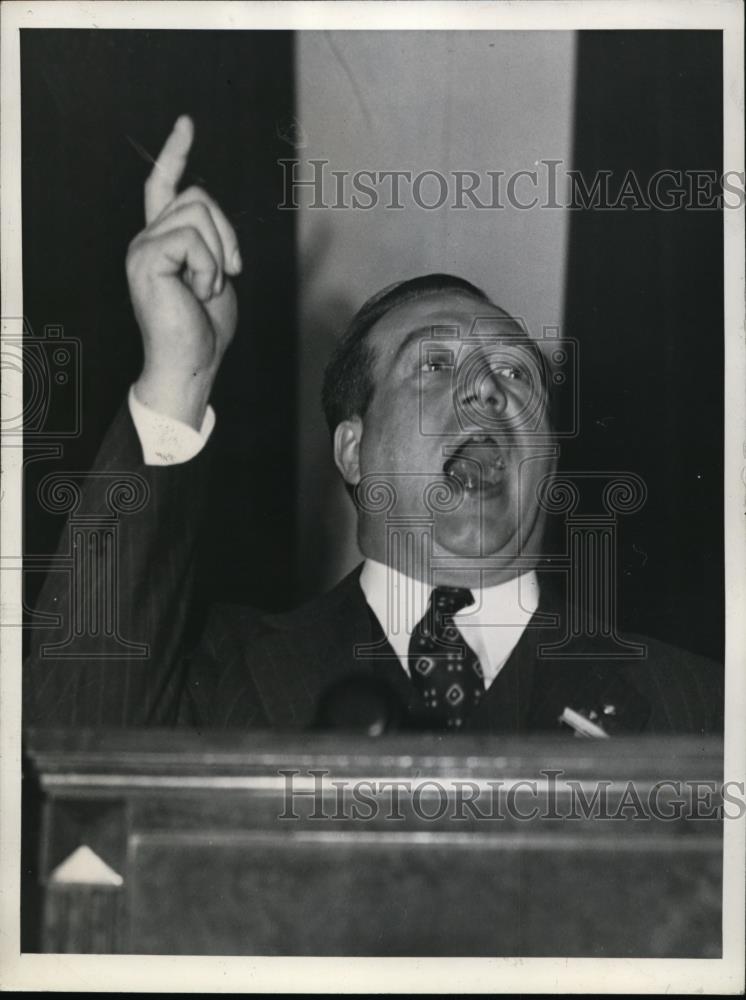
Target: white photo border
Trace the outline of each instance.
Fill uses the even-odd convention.
[[[0,895],[0,985],[5,989],[188,992],[252,992],[531,993],[741,993],[744,988],[744,859],[746,855],[746,823],[733,820],[725,823],[723,898],[723,955],[722,959],[314,958],[253,958],[20,954],[21,631],[17,627],[0,630],[3,669],[0,675],[0,852],[3,891]],[[40,28],[108,28],[249,29],[450,30],[714,29],[723,31],[724,171],[744,172],[744,105],[743,14],[740,0],[569,0],[525,2],[240,2],[22,2],[11,0],[2,4],[2,164],[2,316],[22,317],[21,234],[21,159],[20,30]],[[746,671],[742,668],[746,646],[746,396],[746,351],[744,347],[744,207],[724,212],[726,691],[725,780],[744,782],[746,754]],[[13,551],[22,531],[21,498],[22,450],[3,447],[1,543],[3,552]],[[20,574],[0,574],[2,621],[17,620],[21,610]],[[3,372],[3,413],[21,413],[22,384],[19,374]],[[3,336],[13,333],[13,319],[3,320]]]

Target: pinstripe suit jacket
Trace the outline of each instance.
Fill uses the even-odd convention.
[[[31,651],[24,667],[24,724],[40,726],[121,726],[191,724],[202,727],[307,726],[313,719],[320,695],[335,679],[361,672],[385,678],[405,703],[414,704],[413,687],[364,600],[356,570],[328,594],[290,613],[266,614],[252,608],[218,605],[194,628],[192,600],[196,543],[205,500],[209,448],[187,464],[167,467],[143,466],[139,441],[125,405],[112,423],[75,516],[104,514],[112,475],[136,473],[147,486],[148,499],[140,510],[120,517],[114,595],[120,639],[139,645],[125,652],[102,627],[97,634],[72,636],[73,601],[104,607],[105,574],[50,572],[38,604],[38,611],[57,617],[58,625],[33,629]],[[646,657],[636,661],[605,659],[600,639],[576,640],[572,658],[549,658],[537,648],[559,642],[564,635],[561,594],[543,579],[541,604],[514,651],[469,722],[470,728],[513,732],[555,729],[564,706],[587,712],[605,705],[614,705],[613,725],[632,731],[718,733],[723,723],[722,671],[720,665],[648,638],[628,637],[646,645]],[[68,562],[75,535],[64,533],[59,555]]]

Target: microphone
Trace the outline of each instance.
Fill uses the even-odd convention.
[[[387,681],[373,676],[360,674],[346,676],[332,683],[321,695],[313,727],[319,729],[335,729],[356,732],[372,737],[377,737],[400,728],[405,724],[407,713],[403,701]]]

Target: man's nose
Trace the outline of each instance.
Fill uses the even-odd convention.
[[[507,408],[507,396],[498,378],[489,367],[486,373],[480,380],[478,387],[478,396],[480,405],[495,415],[501,415]]]
[[[482,364],[470,366],[470,370],[464,372],[459,380],[459,402],[472,419],[479,424],[480,419],[491,421],[506,415],[508,399],[504,388],[489,364],[486,361]]]

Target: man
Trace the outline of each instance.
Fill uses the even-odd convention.
[[[609,654],[602,631],[576,637],[570,655],[556,655],[569,613],[562,595],[538,573],[545,513],[540,500],[554,469],[546,380],[539,351],[512,318],[464,279],[436,274],[401,283],[370,299],[354,318],[326,373],[323,397],[336,463],[357,508],[359,543],[366,562],[328,594],[297,611],[272,616],[244,607],[213,607],[202,621],[191,602],[197,532],[203,506],[214,414],[208,404],[213,382],[236,328],[237,310],[231,281],[243,268],[235,233],[218,205],[200,188],[177,193],[193,137],[192,122],[179,118],[145,187],[146,227],[130,245],[127,267],[133,305],[144,343],[144,368],[109,433],[80,504],[86,514],[102,512],[107,475],[135,473],[147,487],[148,499],[139,510],[121,519],[115,596],[122,636],[142,646],[129,657],[107,658],[103,630],[56,654],[50,647],[65,634],[75,592],[93,608],[105,605],[103,574],[50,574],[39,608],[60,615],[61,633],[38,629],[25,671],[25,723],[43,725],[179,723],[220,727],[341,725],[353,718],[371,733],[390,726],[460,730],[581,732],[602,737],[614,731],[717,731],[721,725],[722,697],[718,666],[648,638],[619,648],[644,653],[635,660]]]

